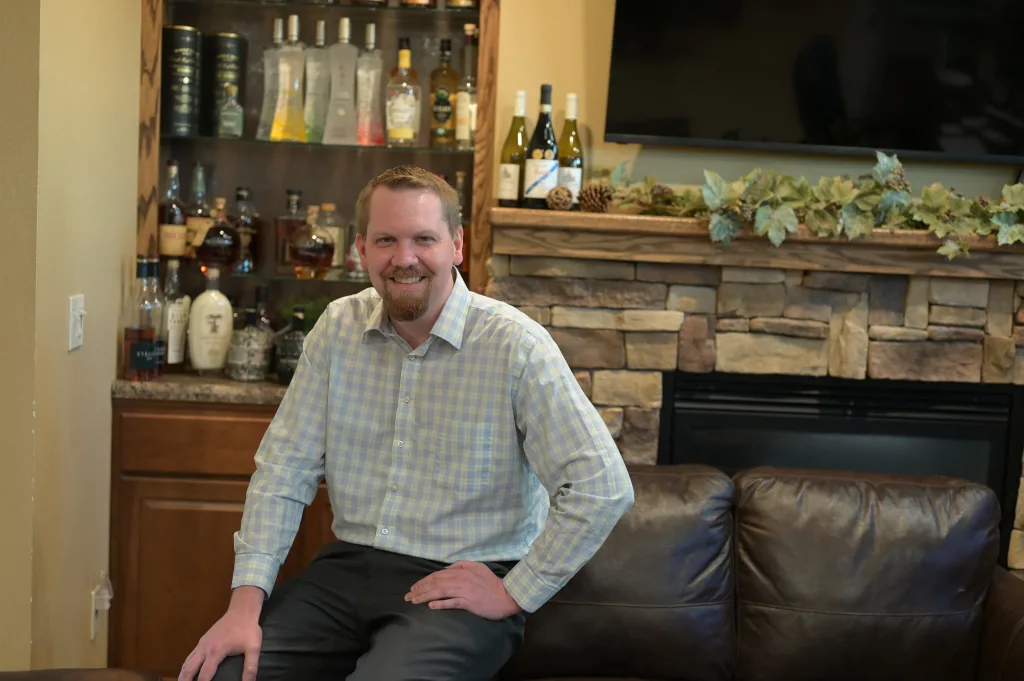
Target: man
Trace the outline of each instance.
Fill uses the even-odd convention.
[[[525,615],[546,602],[589,560],[633,501],[633,488],[614,442],[545,329],[511,306],[470,292],[458,275],[463,239],[457,194],[444,180],[418,167],[402,166],[386,171],[368,184],[357,201],[358,247],[374,287],[331,303],[308,336],[295,376],[258,450],[240,530],[235,536],[236,559],[229,610],[202,638],[183,664],[179,681],[229,681],[331,679],[362,681],[489,679],[507,662],[522,641]],[[303,573],[271,591],[296,533],[302,514],[326,476],[338,542],[326,545]]]

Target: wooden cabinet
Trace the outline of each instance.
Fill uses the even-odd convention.
[[[239,528],[254,455],[277,407],[134,400],[114,400],[111,529],[111,577],[114,588],[110,625],[109,666],[143,669],[173,678],[199,638],[225,612],[229,599],[234,558],[233,533]],[[321,547],[331,539],[332,512],[324,487],[306,513],[292,549],[279,575],[278,582],[300,572]]]

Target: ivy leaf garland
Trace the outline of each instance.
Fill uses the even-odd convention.
[[[972,199],[937,183],[927,186],[914,196],[898,157],[876,151],[876,163],[869,173],[856,177],[823,177],[813,186],[806,179],[758,168],[731,182],[713,171],[705,170],[703,186],[675,191],[649,176],[637,185],[630,185],[623,162],[612,173],[610,184],[615,188],[616,209],[640,214],[706,218],[711,241],[728,244],[747,228],[778,247],[803,224],[819,238],[869,239],[875,229],[928,230],[942,241],[936,252],[950,259],[969,254],[970,237],[995,234],[998,245],[1024,244],[1024,184],[1004,185],[998,204],[983,197]]]

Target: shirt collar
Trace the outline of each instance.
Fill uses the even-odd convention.
[[[431,335],[441,338],[449,343],[456,349],[460,350],[471,298],[470,293],[457,268],[453,267],[454,286],[443,307],[440,315],[431,329]],[[390,321],[384,311],[383,301],[378,295],[375,307],[370,314],[364,328],[364,334],[371,330],[375,330],[386,336],[394,335],[395,331]]]

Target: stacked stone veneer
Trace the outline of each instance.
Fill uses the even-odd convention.
[[[763,269],[496,255],[489,261],[488,295],[512,304],[548,328],[592,403],[599,409],[626,462],[656,462],[663,371],[781,374],[902,380],[1024,384],[1024,282],[772,269]],[[1024,568],[1024,532],[1014,531],[1011,549],[1011,567]],[[1016,515],[1016,527],[1024,531],[1024,479]]]

